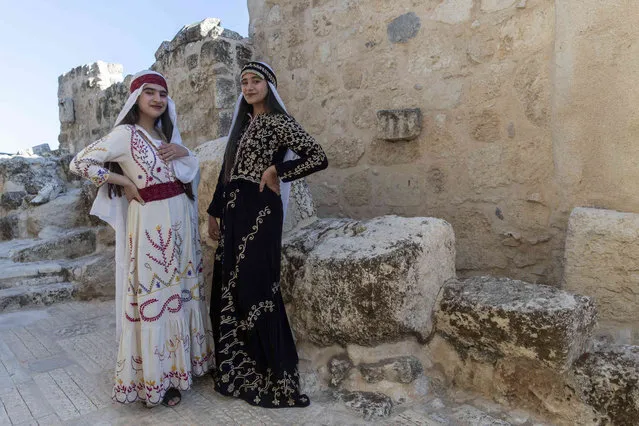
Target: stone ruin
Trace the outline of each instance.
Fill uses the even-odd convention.
[[[346,90],[362,88],[379,73],[395,72],[404,53],[384,53],[389,69],[357,68],[350,40],[335,52],[330,45],[339,41],[332,32],[353,27],[327,12],[364,13],[354,1],[299,2],[251,2],[251,40],[221,28],[219,20],[209,19],[182,29],[172,40],[161,44],[152,67],[167,76],[179,109],[184,140],[201,159],[200,211],[202,236],[206,235],[205,209],[213,191],[221,163],[234,100],[238,91],[237,74],[244,61],[263,56],[291,74],[281,73],[296,115],[318,138],[330,154],[334,169],[293,186],[283,241],[282,290],[298,345],[303,388],[312,395],[329,395],[371,420],[382,419],[398,408],[461,388],[487,397],[505,407],[525,409],[534,414],[520,418],[467,418],[469,424],[532,424],[537,420],[554,424],[634,424],[639,411],[639,355],[635,243],[639,230],[639,215],[592,208],[573,208],[564,230],[552,234],[505,231],[495,247],[473,234],[475,222],[462,223],[417,215],[412,209],[395,209],[408,189],[398,186],[411,181],[412,171],[395,171],[395,164],[407,161],[426,129],[428,140],[451,145],[450,112],[427,113],[419,108],[403,108],[401,97],[393,96],[375,113],[352,117],[356,127],[375,133],[372,147],[350,139],[350,124],[340,121],[345,107],[333,104],[337,101],[362,106],[363,99],[342,97],[327,76],[311,74],[304,66],[310,54],[302,24],[310,19],[314,34],[327,42],[318,47],[314,61],[340,60],[344,54],[353,56],[341,77]],[[19,309],[69,299],[113,296],[113,232],[87,214],[96,190],[68,173],[69,156],[108,131],[126,95],[128,81],[119,65],[100,63],[77,68],[60,77],[60,148],[58,152],[0,157],[0,269],[0,310]],[[505,246],[536,257],[540,246],[560,260],[562,274],[537,274],[533,282],[489,276],[495,264],[468,268],[472,258],[491,259],[490,250],[501,251]],[[516,20],[536,19],[537,29],[544,29],[551,1],[533,7],[524,2],[483,1],[475,30],[498,16],[506,23],[523,10]],[[385,36],[397,47],[419,35],[423,17],[408,13],[389,21],[387,34],[365,28],[361,50],[376,49]],[[499,50],[489,50],[489,31],[480,30],[466,51],[468,59],[492,72],[514,47],[527,48],[520,39],[501,34]],[[369,187],[379,173],[395,187],[376,188],[390,215],[374,215],[330,201],[339,187],[350,206],[377,206],[371,195],[354,187]],[[471,104],[470,110],[484,111],[471,117],[477,139],[487,141],[501,137],[501,123],[487,105]],[[436,39],[430,56],[411,56],[408,70],[429,65],[434,72],[445,73],[460,57],[445,56],[444,39]],[[437,24],[458,25],[480,11],[445,0],[430,10]],[[335,135],[309,117],[310,103],[323,98],[333,111],[327,119],[338,124]],[[535,67],[520,69],[525,100],[545,97],[546,83],[525,78]],[[461,97],[438,88],[415,88],[435,95],[432,103],[444,112],[461,102]],[[525,104],[525,116],[544,130],[549,115],[535,102]],[[448,178],[431,167],[425,180],[442,189],[439,194],[452,190]],[[494,80],[477,80],[477,94],[499,93],[501,73]],[[528,194],[530,205],[546,205],[542,195]],[[530,268],[523,262],[513,277],[530,276]],[[380,169],[357,166],[363,155]],[[204,237],[207,259],[216,245]],[[518,141],[518,131],[508,126],[507,137]],[[474,176],[478,195],[486,177]],[[375,11],[390,16],[397,10],[389,6]],[[450,74],[453,81],[477,76]],[[545,275],[550,286],[535,283]],[[528,44],[548,42],[541,36]]]

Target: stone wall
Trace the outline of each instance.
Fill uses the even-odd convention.
[[[128,95],[128,81],[124,82],[122,65],[116,64],[110,64],[100,61],[93,64],[77,67],[58,78],[59,85],[58,90],[60,133],[58,137],[61,152],[75,153],[91,142],[108,133]]]
[[[253,52],[249,43],[238,34],[222,28],[219,19],[208,18],[200,22],[186,26],[170,41],[163,42],[155,53],[156,61],[150,68],[162,73],[168,80],[170,95],[176,104],[179,118],[179,126],[184,143],[192,148],[204,142],[228,134],[235,101],[239,92],[239,70],[244,63],[252,58]],[[59,77],[59,102],[61,129],[59,137],[60,149],[64,152],[75,153],[91,142],[108,133],[128,96],[131,76],[123,77],[123,67],[118,64],[109,64],[99,61],[93,64],[76,68]]]
[[[589,7],[573,1],[533,0],[431,0],[427,1],[275,0],[249,0],[251,31],[258,56],[272,63],[280,79],[280,90],[290,110],[328,151],[330,170],[308,179],[322,215],[367,218],[388,214],[442,217],[452,224],[457,236],[457,268],[462,276],[486,273],[557,285],[561,279],[563,238],[573,206],[592,205],[629,211],[639,210],[637,194],[637,114],[634,108],[639,92],[633,84],[639,70],[636,52],[637,10],[628,3],[588,1]]]

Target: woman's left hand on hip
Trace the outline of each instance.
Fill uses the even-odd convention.
[[[265,185],[274,192],[280,196],[280,181],[277,175],[277,171],[274,165],[270,165],[264,172],[261,179],[260,186],[260,192],[262,192]]]

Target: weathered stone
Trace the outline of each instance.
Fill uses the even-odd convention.
[[[248,62],[252,59],[253,53],[251,49],[247,46],[238,44],[236,47],[236,60],[238,67],[242,67]]]
[[[65,259],[73,259],[91,254],[95,251],[96,245],[96,236],[94,230],[81,230],[68,233],[60,237],[48,240],[28,248],[16,251],[11,258],[15,262],[33,262],[42,260]]]
[[[328,368],[330,375],[330,384],[334,387],[338,387],[348,374],[352,368],[353,364],[349,357],[345,353],[334,357],[330,359],[328,364]]]
[[[199,22],[184,26],[174,37],[170,43],[169,51],[173,51],[186,44],[196,42],[201,40],[208,36],[216,36],[221,34],[223,30],[220,25],[221,21],[216,18],[207,18]]]
[[[12,210],[16,209],[21,206],[23,201],[27,194],[25,191],[11,191],[3,193],[0,199],[0,207],[1,207],[7,210]]]
[[[362,140],[342,137],[338,137],[329,145],[325,149],[325,151],[331,166],[339,168],[347,168],[355,166],[365,152],[365,147]]]
[[[473,0],[445,0],[438,5],[434,13],[434,19],[437,21],[449,24],[457,24],[469,20],[472,12]]]
[[[219,112],[218,116],[219,120],[218,125],[218,138],[226,137],[229,133],[232,122],[233,116],[233,111],[229,110],[230,111],[223,111]]]
[[[494,142],[500,139],[501,130],[500,127],[501,125],[499,116],[493,111],[489,110],[484,110],[483,112],[471,115],[472,135],[474,139],[484,142]]]
[[[305,179],[299,179],[291,183],[287,208],[283,228],[283,233],[288,233],[299,227],[310,223],[316,219],[317,212],[310,189]]]
[[[507,357],[531,359],[561,371],[566,370],[587,349],[596,321],[596,312],[593,300],[587,297],[575,295],[551,287],[502,278],[476,277],[463,281],[451,281],[444,288],[439,299],[439,308],[436,314],[437,331],[448,339],[463,353],[471,352],[481,357],[494,358]]]
[[[365,170],[356,172],[348,176],[345,181],[342,188],[342,192],[345,198],[348,199],[350,205],[355,207],[368,205],[371,199],[371,180],[369,171]]]
[[[220,78],[215,81],[215,108],[233,108],[235,104],[237,98],[235,88],[235,83],[233,80]]]
[[[228,41],[221,39],[208,40],[202,45],[200,53],[200,59],[203,64],[208,64],[221,62],[231,67],[233,59],[231,55],[231,46]]]
[[[115,250],[112,248],[97,255],[89,257],[84,257],[70,266],[72,273],[71,278],[76,285],[77,292],[76,296],[85,299],[100,297],[111,297],[115,296]]]
[[[234,31],[228,29],[224,29],[221,34],[222,37],[238,41],[243,40],[243,37],[238,33]]]
[[[65,183],[60,179],[58,165],[56,160],[42,157],[31,157],[15,156],[2,159],[0,159],[0,181],[4,180],[2,192],[17,191],[25,191],[29,194],[37,194],[47,185],[63,188]]]
[[[636,273],[639,248],[635,243],[639,237],[639,214],[618,212],[610,210],[589,208],[575,208],[570,215],[564,253],[565,263],[563,286],[566,290],[590,296],[595,300],[600,320],[604,321],[625,322],[636,324],[639,320],[639,277]]]
[[[86,184],[80,189],[71,189],[45,204],[38,206],[32,206],[25,212],[29,236],[38,236],[41,231],[47,227],[51,227],[63,229],[69,229],[81,226],[94,225],[101,224],[100,220],[89,214],[93,199],[90,194],[82,190],[87,189],[95,190],[95,186],[86,180]],[[60,214],[60,212],[65,212],[65,214]]]
[[[454,238],[451,226],[446,221],[430,218],[402,218],[394,216],[387,216],[367,221],[343,220],[319,220],[283,239],[282,287],[285,300],[291,300],[294,307],[292,321],[297,337],[323,346],[353,343],[368,346],[396,340],[402,336],[413,335],[425,340],[430,334],[432,327],[432,312],[438,292],[445,281],[455,276],[454,261],[455,257]]]
[[[419,108],[413,109],[391,110],[383,110],[377,111],[377,136],[382,139],[389,141],[410,140],[417,138],[420,134],[422,129],[422,114]]]
[[[390,358],[375,363],[367,364],[360,364],[359,369],[364,379],[370,383],[375,383],[383,380],[387,380],[391,382],[407,384],[413,382],[419,375],[423,373],[423,368],[421,362],[416,358],[412,356],[406,356],[402,357]]]
[[[187,57],[186,62],[187,68],[190,70],[197,68],[199,61],[199,56],[196,54],[192,54]]]
[[[366,420],[371,420],[377,418],[385,418],[391,415],[393,404],[391,398],[384,394],[379,392],[338,392],[336,395],[338,400],[342,401],[347,407],[362,414]]]
[[[59,105],[59,119],[60,123],[65,124],[71,124],[75,122],[74,102],[72,98],[65,98],[58,101]]]
[[[34,155],[38,155],[40,156],[44,155],[49,154],[51,153],[51,149],[47,143],[42,144],[38,145],[32,147],[31,149]]]
[[[18,228],[18,224],[19,218],[17,214],[10,214],[8,215],[3,215],[0,219],[0,240],[4,241],[13,239],[19,237]]]
[[[59,180],[47,183],[38,193],[34,198],[29,201],[30,204],[35,205],[39,205],[44,204],[54,199],[62,192],[66,189],[65,185]]]
[[[600,413],[608,417],[610,424],[619,425],[627,425],[636,424],[639,417],[639,346],[621,346],[585,354],[574,364],[574,374],[580,386],[579,391],[583,399]]]
[[[63,283],[47,284],[36,286],[17,287],[0,290],[0,312],[20,308],[25,306],[42,305],[48,305],[60,301],[64,301],[72,299],[75,293],[75,287],[72,283],[61,282]]]
[[[459,422],[459,424],[468,425],[512,426],[508,422],[494,417],[470,405],[463,405],[453,409],[453,418]]]
[[[169,41],[163,41],[158,48],[155,53],[155,57],[157,61],[161,61],[163,57],[165,57],[166,54],[170,52],[170,47],[171,45]]]
[[[481,11],[492,12],[502,10],[506,8],[511,7],[518,0],[481,0]]]
[[[410,12],[396,18],[388,24],[387,31],[389,40],[393,43],[403,43],[415,37],[418,33],[421,26],[421,21],[414,12]]]

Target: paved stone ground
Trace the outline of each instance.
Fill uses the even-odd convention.
[[[183,393],[182,403],[174,408],[160,406],[150,409],[138,403],[126,406],[114,403],[110,399],[115,353],[113,302],[94,302],[63,302],[50,307],[0,314],[0,425],[126,425],[131,424],[150,425],[177,424],[210,425],[355,425],[375,423],[397,425],[542,425],[522,410],[509,410],[496,404],[462,393],[444,398],[433,395],[421,402],[394,407],[391,417],[366,422],[359,414],[334,401],[326,395],[315,395],[309,408],[271,410],[252,407],[244,402],[220,396],[214,391],[210,377],[197,379],[193,390]]]

